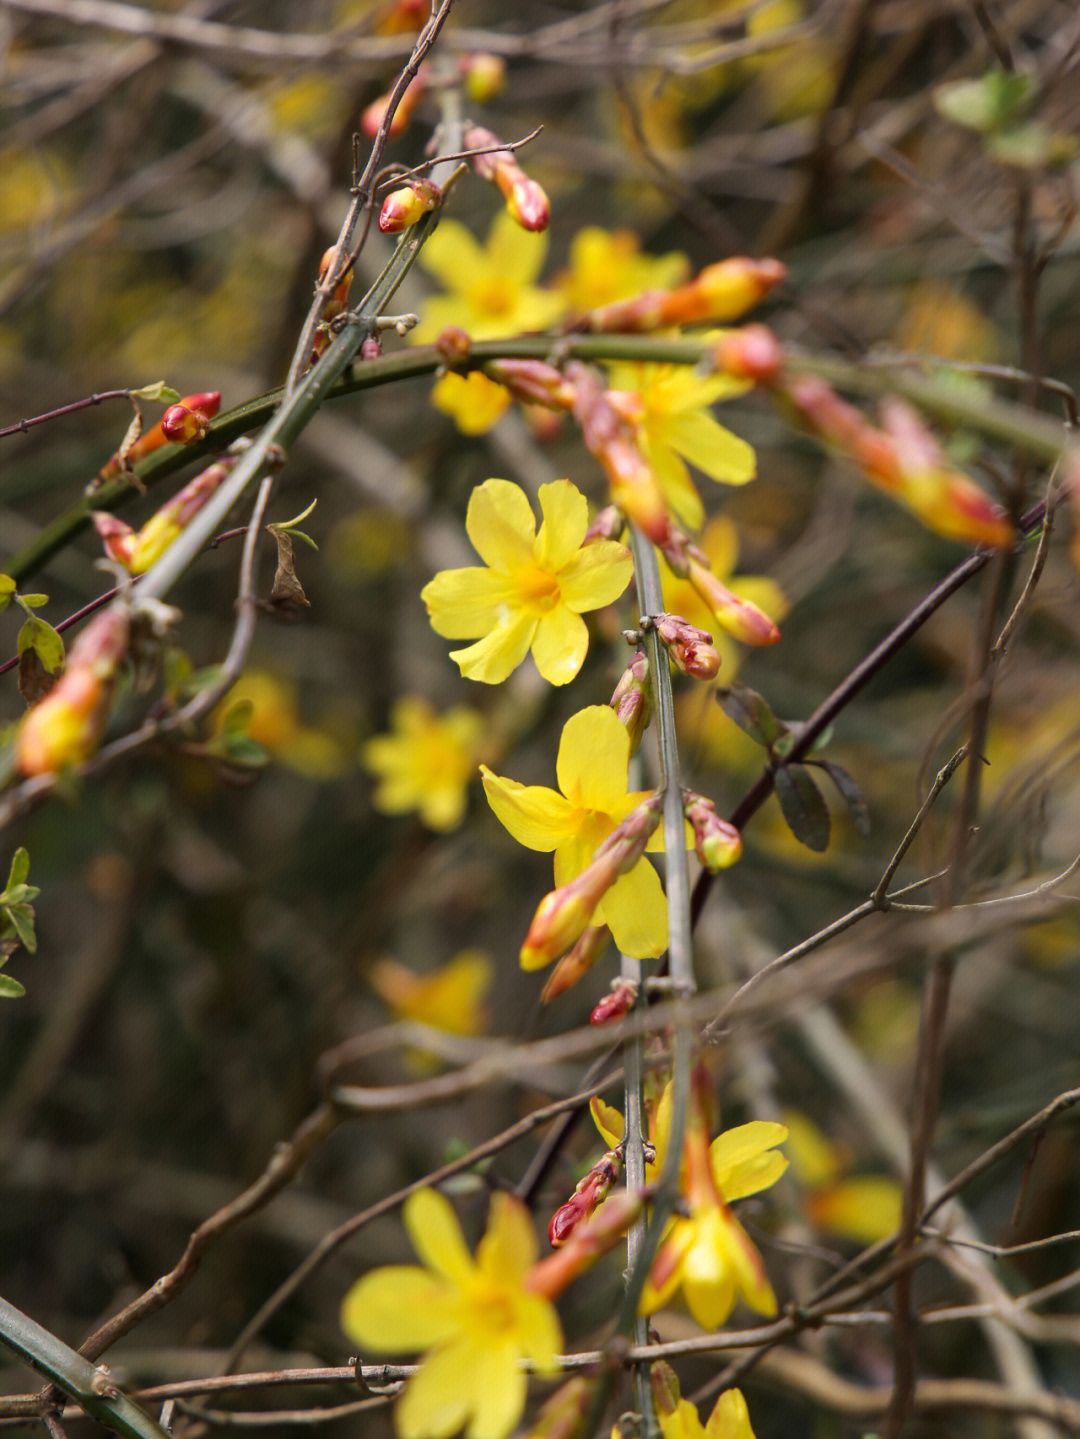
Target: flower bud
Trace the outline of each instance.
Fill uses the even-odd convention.
[[[606,949],[610,936],[607,925],[588,925],[572,948],[559,959],[547,981],[541,995],[541,1003],[546,1004],[576,985],[591,969]]]
[[[390,35],[421,30],[430,17],[430,0],[393,0],[375,27],[379,35]]]
[[[783,348],[774,333],[766,326],[757,323],[725,332],[711,352],[710,363],[713,370],[730,375],[734,378],[749,380],[758,385],[768,384],[777,376],[783,364]]]
[[[422,65],[401,97],[387,132],[390,138],[396,138],[407,128],[416,110],[429,89],[430,83],[430,71],[426,65]],[[381,96],[366,107],[361,116],[361,130],[367,138],[374,139],[378,134],[388,109],[390,97],[388,93]]]
[[[651,719],[653,704],[652,688],[649,662],[646,652],[639,648],[635,653],[619,681],[609,703],[629,733],[632,753],[636,752],[642,737]]]
[[[95,750],[105,725],[113,690],[128,647],[130,624],[127,607],[114,604],[94,617],[72,647],[64,671],[48,694],[23,716],[15,737],[15,763],[18,771],[25,776],[55,773],[67,766],[83,763]]]
[[[537,1262],[525,1277],[524,1287],[528,1291],[552,1300],[600,1257],[618,1243],[643,1212],[645,1201],[644,1195],[623,1190],[614,1191],[589,1218],[575,1227],[568,1240],[554,1253]]]
[[[559,1247],[566,1243],[577,1226],[591,1215],[605,1198],[617,1181],[622,1167],[619,1155],[614,1151],[608,1151],[577,1185],[571,1198],[556,1211],[549,1224],[548,1231],[549,1240],[553,1247]]]
[[[649,464],[637,441],[634,427],[615,407],[613,394],[605,389],[595,370],[575,361],[566,367],[566,373],[575,393],[573,411],[587,446],[600,462],[608,476],[613,504],[655,544],[662,545],[670,532],[671,523],[662,492]]]
[[[720,657],[708,632],[692,625],[681,616],[666,613],[652,617],[652,623],[673,661],[682,672],[702,680],[709,680],[715,677],[720,667]]]
[[[181,444],[188,444],[204,438],[210,429],[210,420],[205,414],[182,403],[178,403],[168,408],[160,421],[163,434],[168,441]]]
[[[678,1409],[681,1396],[680,1384],[674,1370],[666,1361],[660,1360],[650,1365],[650,1380],[655,1405],[659,1416],[664,1417],[675,1414]]]
[[[692,556],[688,556],[686,577],[698,595],[712,612],[721,628],[744,643],[760,646],[776,643],[781,637],[781,632],[773,620],[755,604],[734,594],[706,566]]]
[[[204,435],[209,428],[209,422],[218,412],[221,401],[221,392],[198,392],[180,399],[177,405],[171,406],[160,421],[128,447],[122,459],[119,450],[100,470],[97,479],[102,480],[114,477],[177,437],[166,432],[164,425],[165,419],[176,411],[187,412],[199,418],[190,423],[184,415],[177,414],[176,421],[185,425],[193,425],[197,428],[205,421]],[[197,434],[192,438],[202,438]]]
[[[685,816],[693,828],[696,855],[703,866],[709,873],[716,873],[731,866],[742,856],[742,840],[738,829],[718,816],[713,803],[699,794],[685,790],[683,807]]]
[[[464,149],[483,151],[470,157],[474,171],[483,179],[495,183],[506,200],[508,212],[519,225],[530,231],[544,231],[550,222],[550,203],[544,189],[524,172],[512,151],[502,147],[498,137],[484,127],[473,126],[464,135]]]
[[[638,993],[638,985],[630,981],[619,981],[610,993],[601,999],[591,1012],[589,1022],[593,1025],[605,1024],[622,1018],[634,1008]]]
[[[725,323],[739,318],[768,294],[787,274],[782,262],[773,259],[755,260],[744,257],[734,257],[706,267],[692,281],[668,291],[648,291],[630,299],[622,300],[589,312],[577,322],[575,328],[607,332],[645,333],[682,324],[706,322]]]
[[[487,103],[502,91],[506,75],[506,64],[502,57],[488,52],[475,52],[461,57],[460,66],[469,100],[478,105]]]
[[[521,402],[545,406],[558,410],[570,410],[573,406],[576,392],[561,371],[543,361],[506,359],[491,362],[484,367],[486,375],[509,390]]]
[[[384,201],[379,215],[378,226],[383,233],[398,233],[415,224],[427,214],[434,210],[442,201],[441,188],[427,179],[410,179],[405,184],[391,192]]]

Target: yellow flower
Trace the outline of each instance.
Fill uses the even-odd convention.
[[[393,959],[381,959],[373,965],[367,977],[373,988],[401,1016],[459,1035],[475,1035],[483,1032],[487,1022],[486,1009],[482,1002],[494,980],[494,969],[489,955],[478,949],[467,949],[461,951],[442,968],[428,974],[419,974]]]
[[[447,293],[425,300],[421,322],[410,335],[415,343],[431,342],[447,327],[461,328],[475,339],[490,339],[547,328],[562,314],[566,304],[561,296],[535,285],[547,253],[548,235],[523,230],[504,209],[496,216],[483,247],[463,224],[446,218],[419,254],[419,263],[444,284]],[[453,416],[464,433],[481,434],[498,419],[511,402],[506,391],[485,376],[462,376],[449,372],[437,382],[432,395],[436,406]]]
[[[720,425],[708,411],[712,403],[747,392],[748,383],[723,374],[699,375],[689,366],[636,363],[609,366],[609,380],[612,390],[628,392],[627,416],[637,424],[639,441],[670,508],[683,525],[696,531],[704,521],[702,502],[691,479],[686,461],[719,483],[741,485],[753,478],[757,464],[752,446]]]
[[[563,729],[556,765],[560,793],[542,786],[528,786],[494,775],[485,765],[481,767],[487,798],[496,815],[517,841],[531,849],[554,852],[554,876],[556,888],[571,882],[588,866],[598,846],[651,792],[626,792],[630,745],[628,733],[609,706],[591,706],[570,717]],[[620,950],[633,957],[655,957],[667,947],[667,903],[657,872],[644,857],[627,873],[620,876],[599,903],[593,923],[608,925]],[[657,830],[647,846],[654,851],[662,847],[662,834]]]
[[[526,1288],[527,1277],[537,1258],[537,1244],[530,1217],[521,1202],[505,1192],[493,1195],[488,1229],[471,1258],[450,1203],[435,1191],[426,1189],[413,1194],[404,1205],[404,1223],[423,1266],[388,1266],[368,1273],[350,1289],[342,1305],[342,1327],[352,1342],[387,1354],[427,1350],[420,1371],[409,1381],[395,1411],[395,1427],[401,1439],[445,1439],[465,1426],[468,1439],[503,1439],[517,1424],[524,1410],[527,1383],[521,1360],[528,1360],[540,1374],[553,1375],[563,1336],[552,1302]]]
[[[629,551],[616,541],[598,540],[582,545],[589,522],[586,498],[566,479],[539,487],[539,497],[543,520],[539,533],[530,503],[520,487],[503,479],[490,479],[472,492],[465,527],[485,566],[442,571],[421,592],[436,633],[451,639],[482,637],[468,648],[450,652],[465,677],[488,683],[501,683],[531,652],[541,675],[554,685],[565,685],[577,675],[588,649],[588,632],[581,613],[612,603],[628,585],[633,567]]]
[[[689,274],[689,262],[683,254],[672,253],[659,257],[641,253],[639,238],[630,230],[607,231],[590,225],[578,231],[569,245],[570,267],[555,278],[553,287],[564,296],[571,312],[579,313],[652,290],[662,290],[685,281]]]
[[[641,1313],[650,1314],[665,1306],[681,1287],[692,1316],[706,1329],[714,1330],[728,1318],[739,1296],[759,1314],[775,1315],[777,1303],[758,1251],[728,1205],[774,1184],[786,1169],[788,1161],[774,1149],[788,1137],[785,1125],[757,1120],[721,1133],[710,1145],[701,1104],[694,1099],[684,1141],[681,1189],[689,1213],[675,1217],[666,1229],[642,1295]],[[662,1170],[670,1136],[672,1089],[668,1083],[650,1117],[650,1137],[656,1152],[655,1165],[648,1167],[653,1178]],[[597,1098],[592,1101],[593,1119],[610,1149],[622,1140],[624,1129],[622,1115]]]
[[[792,1111],[785,1116],[791,1143],[792,1172],[807,1191],[804,1201],[807,1216],[813,1224],[836,1235],[866,1244],[874,1243],[895,1233],[901,1224],[902,1190],[896,1179],[883,1175],[848,1176],[852,1159],[843,1146],[831,1140],[805,1115]]]
[[[689,1400],[680,1399],[674,1412],[668,1414],[661,1411],[658,1416],[663,1439],[755,1439],[744,1397],[739,1389],[730,1389],[721,1394],[706,1424],[702,1425],[697,1409]]]
[[[751,602],[778,623],[788,611],[787,599],[777,583],[766,576],[746,575],[735,577],[734,572],[738,557],[739,544],[736,526],[725,516],[716,516],[710,520],[697,544],[709,560],[712,573],[738,598]],[[743,649],[719,627],[717,618],[689,581],[675,577],[661,555],[661,571],[665,608],[670,613],[680,615],[693,624],[710,632],[721,657],[719,680],[721,684],[730,684],[739,669]]]
[[[484,721],[479,711],[463,706],[455,707],[440,715],[423,699],[416,696],[399,699],[391,709],[391,733],[374,736],[361,747],[361,763],[378,779],[373,802],[382,813],[399,814],[416,808],[424,825],[433,830],[444,833],[459,827],[465,815],[468,783],[476,773]]]

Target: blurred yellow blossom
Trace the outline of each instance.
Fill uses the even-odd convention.
[[[347,766],[346,756],[340,744],[332,735],[303,722],[298,711],[298,686],[266,671],[248,670],[243,673],[215,712],[214,730],[219,733],[223,729],[226,714],[240,704],[251,704],[251,715],[244,732],[284,765],[309,778],[328,779],[341,774]]]
[[[576,314],[651,290],[666,289],[687,280],[690,269],[688,259],[677,251],[660,257],[641,253],[639,238],[630,230],[608,231],[592,225],[577,231],[570,244],[568,268],[555,277],[553,288],[564,296],[568,309]]]
[[[416,809],[425,826],[440,833],[459,827],[466,811],[468,782],[476,775],[484,729],[483,717],[477,710],[463,706],[453,707],[440,716],[425,699],[409,695],[394,702],[390,717],[391,732],[370,737],[361,748],[361,763],[378,780],[372,803],[384,814],[399,814]]]
[[[830,1140],[805,1114],[790,1110],[785,1116],[789,1137],[789,1149],[793,1174],[805,1189],[804,1206],[809,1220],[817,1227],[863,1244],[874,1243],[897,1232],[901,1220],[902,1188],[894,1178],[882,1175],[849,1176],[851,1157],[844,1146]]]
[[[420,1369],[408,1382],[394,1412],[394,1424],[400,1439],[445,1439],[465,1426],[468,1439],[502,1439],[514,1429],[524,1410],[528,1382],[521,1362],[527,1359],[540,1374],[554,1375],[563,1340],[558,1316],[550,1300],[525,1287],[539,1248],[526,1206],[507,1192],[492,1197],[488,1228],[472,1259],[450,1203],[433,1189],[422,1189],[410,1196],[403,1211],[404,1224],[424,1267],[399,1265],[378,1268],[362,1277],[345,1296],[340,1322],[349,1339],[364,1348],[391,1354],[427,1350]]]
[[[421,322],[410,335],[417,344],[433,341],[449,326],[461,329],[474,339],[488,339],[548,328],[565,310],[564,298],[535,284],[547,256],[547,233],[524,231],[504,209],[496,217],[483,246],[463,224],[445,218],[420,253],[419,263],[445,285],[446,293],[425,299]],[[510,404],[508,392],[483,375],[465,377],[451,372],[437,381],[432,396],[437,407],[452,415],[465,433],[478,434],[491,427]]]
[[[577,675],[588,649],[588,631],[581,614],[611,604],[625,590],[633,571],[629,551],[619,542],[599,539],[583,545],[588,525],[588,502],[568,479],[540,486],[539,498],[543,521],[538,532],[530,501],[519,485],[493,478],[472,491],[465,527],[485,566],[440,571],[421,593],[436,633],[451,639],[480,638],[468,648],[450,652],[465,677],[494,685],[506,679],[531,651],[540,673],[550,684],[565,685]]]
[[[738,533],[732,521],[725,516],[715,516],[708,523],[697,544],[709,560],[711,571],[734,595],[755,605],[778,623],[788,611],[787,599],[779,585],[768,576],[734,575],[739,553]],[[737,673],[743,654],[742,648],[720,628],[713,613],[690,582],[674,576],[661,554],[660,561],[665,609],[712,633],[715,645],[721,655],[720,684],[729,684]]]
[[[650,791],[626,793],[630,740],[627,730],[608,706],[591,706],[570,717],[563,729],[556,765],[560,793],[542,786],[527,786],[495,775],[485,766],[481,766],[487,798],[496,815],[517,841],[530,849],[554,852],[554,875],[556,888],[568,884],[587,868],[600,844],[640,804],[649,798]],[[629,872],[619,877],[597,905],[595,924],[607,924],[622,952],[639,958],[659,955],[667,946],[667,902],[656,869],[642,856]],[[662,848],[662,834],[657,830],[646,846],[653,851]]]
[[[482,1033],[487,1027],[487,1012],[483,1001],[494,981],[494,967],[490,957],[482,950],[470,948],[461,951],[441,968],[427,974],[420,974],[395,960],[388,958],[378,959],[367,974],[368,981],[376,991],[401,1017],[415,1020],[450,1033],[468,1036]]]
[[[667,503],[681,524],[696,531],[704,521],[703,505],[687,468],[687,462],[717,482],[739,486],[753,478],[757,467],[753,447],[718,423],[708,408],[718,401],[743,394],[750,388],[748,383],[723,374],[699,375],[692,367],[646,363],[626,363],[609,366],[609,383],[613,391],[624,392],[623,414],[636,425],[640,444]]]
[[[642,1295],[641,1312],[649,1315],[665,1305],[681,1287],[692,1315],[704,1329],[715,1329],[726,1320],[740,1295],[757,1314],[775,1314],[776,1301],[759,1253],[728,1204],[772,1185],[786,1170],[788,1161],[774,1149],[788,1137],[785,1125],[758,1120],[727,1130],[710,1143],[706,1106],[701,1097],[704,1075],[696,1070],[693,1098],[684,1140],[680,1187],[687,1211],[671,1220],[662,1239]],[[662,1170],[670,1138],[672,1087],[669,1082],[650,1114],[650,1139],[656,1151],[653,1175]],[[621,1141],[624,1131],[623,1116],[597,1098],[592,1101],[593,1120],[610,1149]]]

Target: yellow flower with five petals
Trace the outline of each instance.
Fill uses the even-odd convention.
[[[358,1345],[388,1354],[427,1350],[419,1371],[408,1382],[395,1410],[394,1423],[400,1439],[446,1439],[466,1425],[467,1439],[502,1439],[515,1428],[525,1407],[527,1380],[521,1361],[528,1360],[541,1375],[555,1374],[563,1337],[557,1314],[550,1300],[526,1287],[539,1250],[526,1206],[509,1193],[493,1195],[488,1228],[473,1258],[469,1253],[451,1204],[433,1189],[421,1189],[409,1197],[402,1212],[405,1226],[423,1266],[392,1265],[366,1273],[344,1297],[341,1320],[346,1335]]]
[[[435,632],[449,639],[480,638],[467,648],[450,652],[465,677],[490,684],[502,683],[531,651],[541,675],[553,685],[566,685],[577,675],[588,649],[588,631],[581,614],[612,603],[625,590],[633,570],[629,551],[618,542],[600,539],[583,544],[588,525],[587,500],[568,479],[540,486],[539,497],[543,521],[538,532],[529,500],[517,484],[492,478],[472,491],[465,527],[485,566],[442,571],[421,591]]]
[[[485,791],[495,814],[518,842],[533,850],[554,851],[554,878],[557,889],[575,879],[590,863],[598,846],[651,792],[626,792],[630,745],[628,732],[609,706],[591,706],[570,717],[563,729],[555,768],[561,793],[543,786],[528,786],[497,776],[481,765]],[[620,876],[602,898],[592,923],[608,925],[620,950],[633,957],[654,957],[666,950],[668,938],[667,903],[657,871],[643,856],[627,873]],[[649,840],[647,848],[658,851],[664,844],[659,829]]]
[[[773,1185],[786,1169],[788,1160],[774,1149],[788,1137],[786,1127],[774,1122],[754,1121],[723,1132],[710,1143],[697,1080],[684,1140],[680,1188],[688,1213],[677,1215],[666,1228],[642,1295],[641,1312],[648,1315],[664,1307],[681,1288],[692,1316],[707,1330],[714,1330],[727,1319],[740,1296],[757,1314],[775,1315],[777,1302],[757,1249],[730,1208],[730,1203]],[[648,1168],[653,1179],[662,1171],[671,1129],[672,1087],[668,1083],[651,1115],[650,1136],[657,1158]],[[624,1133],[623,1116],[597,1098],[592,1101],[593,1120],[610,1149],[621,1142]]]
[[[704,508],[687,467],[687,462],[717,482],[739,486],[753,478],[756,470],[755,453],[748,443],[719,424],[710,412],[712,404],[747,392],[749,383],[723,374],[701,375],[689,366],[646,363],[628,363],[609,366],[610,389],[620,393],[622,414],[637,426],[639,442],[668,505],[682,525],[696,531],[704,521]]]
[[[376,777],[377,784],[373,800],[376,809],[386,814],[400,814],[416,808],[422,821],[431,831],[448,832],[460,826],[466,810],[468,783],[474,778],[480,754],[484,723],[479,711],[463,706],[453,707],[440,716],[425,699],[408,695],[395,702],[390,715],[391,732],[370,737],[359,751],[364,767]]]
[[[464,330],[472,339],[495,339],[523,332],[547,329],[566,310],[563,296],[535,285],[547,254],[548,234],[525,231],[502,209],[494,221],[483,246],[464,225],[451,219],[444,219],[420,253],[419,263],[445,285],[446,293],[428,298],[423,304],[421,322],[410,335],[415,343],[431,342],[448,326]],[[511,403],[506,389],[479,373],[463,376],[450,372],[436,382],[431,398],[437,407],[452,415],[465,434],[478,434],[491,427]]]

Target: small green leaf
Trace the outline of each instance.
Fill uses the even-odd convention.
[[[36,952],[37,942],[34,927],[34,911],[30,905],[22,904],[13,904],[5,907],[7,916],[20,942],[31,953]]]
[[[1033,121],[1003,130],[990,138],[987,145],[988,153],[1001,163],[1023,169],[1046,169],[1057,168],[1067,164],[1075,157],[1077,146],[1073,137],[1059,132],[1052,131],[1042,124]]]
[[[25,884],[29,873],[29,854],[25,847],[20,846],[16,851],[12,859],[6,890],[10,890],[12,886]]]
[[[223,720],[221,734],[228,737],[246,734],[254,711],[253,701],[247,699],[236,702],[226,713]]]
[[[776,718],[766,700],[755,691],[738,683],[716,690],[716,699],[726,715],[757,743],[770,750],[788,730],[788,726]]]
[[[16,581],[10,576],[6,574],[0,574],[0,612],[7,608],[16,590]]]
[[[264,768],[269,764],[270,758],[268,751],[260,744],[245,733],[237,733],[227,734],[223,732],[215,746],[215,753],[231,765],[252,770]]]
[[[39,608],[48,602],[48,595],[33,593],[35,594],[19,594],[17,597],[17,603],[25,609]]]
[[[25,988],[19,982],[4,974],[0,974],[0,998],[17,998],[25,995]]]
[[[20,656],[28,649],[33,649],[44,667],[51,675],[57,673],[64,664],[65,650],[63,640],[57,631],[45,621],[33,616],[26,620],[20,629],[17,644],[18,652]]]
[[[815,760],[807,761],[826,772],[844,801],[860,834],[865,836],[869,834],[871,826],[868,806],[855,779],[846,769],[832,761]]]
[[[178,392],[163,381],[159,381],[136,390],[132,390],[128,392],[132,400],[141,400],[151,402],[159,402],[172,405],[179,402],[182,397]]]
[[[1033,89],[1031,77],[994,68],[979,78],[956,81],[939,86],[933,96],[935,107],[944,118],[983,134],[990,134],[1018,122],[1032,99]]]
[[[282,530],[291,530],[310,516],[317,504],[317,499],[314,499],[304,510],[293,518],[287,521],[275,522],[267,528]]]
[[[831,821],[826,803],[808,771],[800,765],[784,765],[775,771],[774,782],[777,798],[786,823],[797,840],[808,848],[816,852],[824,852],[828,847],[831,830]]]

